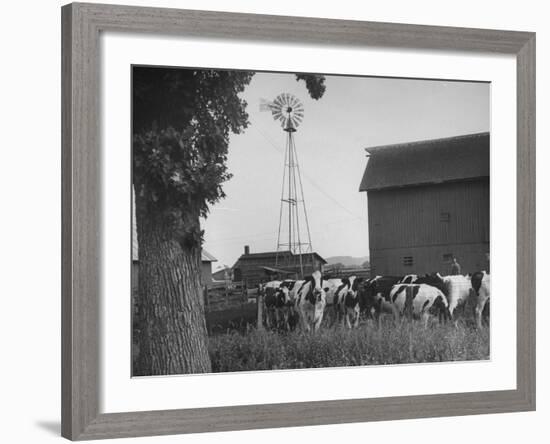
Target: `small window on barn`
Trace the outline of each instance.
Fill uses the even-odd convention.
[[[413,261],[413,257],[411,256],[406,256],[404,257],[403,258],[403,265],[406,266],[413,266],[414,262]]]
[[[453,257],[454,257],[452,253],[445,253],[447,254],[443,254],[443,262],[446,263],[450,264],[452,261]]]
[[[440,221],[443,222],[450,222],[450,213],[448,212],[441,212],[440,215]]]

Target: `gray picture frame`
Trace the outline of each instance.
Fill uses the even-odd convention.
[[[62,7],[62,436],[74,440],[312,425],[535,410],[535,33],[307,18],[75,3]],[[513,390],[276,404],[116,413],[100,413],[99,408],[100,250],[100,188],[101,184],[99,79],[100,57],[99,34],[105,31],[164,34],[262,41],[272,40],[329,45],[336,47],[369,46],[510,54],[517,59],[517,388]]]

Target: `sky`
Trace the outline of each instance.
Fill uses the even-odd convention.
[[[490,119],[490,85],[486,83],[338,76],[326,76],[326,94],[317,101],[310,98],[303,81],[297,82],[294,74],[278,73],[257,73],[241,96],[247,101],[250,125],[242,134],[230,136],[228,168],[233,177],[223,185],[227,197],[213,206],[207,219],[201,221],[205,234],[204,248],[219,260],[212,265],[214,270],[234,264],[243,251],[245,245],[249,245],[252,252],[276,251],[285,147],[287,134],[269,112],[261,112],[259,106],[261,99],[272,100],[282,92],[294,94],[304,105],[304,120],[293,135],[300,166],[313,251],[324,257],[337,256],[368,257],[367,195],[359,191],[359,185],[368,160],[364,149],[368,147],[489,131]]]

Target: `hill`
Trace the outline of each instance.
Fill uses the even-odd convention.
[[[366,261],[370,259],[366,256],[362,257],[342,256],[332,256],[325,259],[329,265],[334,264],[340,263],[346,266],[360,266]]]

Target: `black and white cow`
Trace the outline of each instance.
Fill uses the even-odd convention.
[[[283,281],[274,280],[263,284],[260,284],[258,290],[259,294],[263,297],[263,302],[265,317],[265,324],[267,328],[275,327],[279,327],[280,319],[280,308],[284,305],[284,301],[278,293],[278,291]]]
[[[482,327],[483,314],[485,309],[487,309],[490,301],[491,291],[491,285],[490,275],[484,271],[473,273],[471,280],[472,289],[477,297],[474,312],[475,310],[475,317],[478,328]]]
[[[426,327],[431,316],[437,316],[439,320],[448,318],[448,304],[447,299],[442,291],[434,286],[424,283],[416,283],[412,284],[395,284],[390,292],[390,298],[394,308],[394,314],[396,317],[396,322],[400,318],[406,318],[410,320],[414,318],[419,318],[423,320]]]
[[[337,303],[338,298],[337,293],[342,284],[342,279],[338,278],[330,278],[323,281],[323,288],[325,289],[326,299],[325,317],[329,319],[332,326],[336,322],[338,318]]]
[[[327,283],[322,278],[321,271],[316,271],[309,277],[308,277],[298,291],[296,302],[296,307],[300,317],[300,324],[305,331],[310,331],[311,327],[316,331],[320,328],[323,318],[326,302],[326,289],[322,286]]]
[[[341,282],[336,291],[335,295],[334,306],[337,319],[345,322],[348,328],[352,328],[352,323],[354,328],[358,327],[361,309],[360,311],[359,291],[361,284],[365,279],[354,276],[341,279]]]
[[[472,293],[472,286],[471,279],[467,276],[457,275],[442,276],[438,274],[436,275],[444,282],[446,289],[445,295],[446,295],[448,302],[449,317],[457,324],[459,318],[464,315],[466,304]]]
[[[418,278],[419,277],[415,274],[410,274],[402,277],[399,282],[400,283],[410,284],[415,283]]]
[[[337,293],[342,284],[342,279],[338,278],[332,278],[324,280],[323,286],[326,292],[326,302],[327,306],[331,306],[335,307],[337,303]]]
[[[297,291],[304,281],[288,280],[283,280],[276,290],[276,302],[279,315],[279,321],[283,324],[281,325],[284,329],[288,330],[294,325],[297,314],[295,310],[295,303]]]
[[[358,295],[360,311],[370,317],[379,322],[380,320],[380,315],[384,313],[394,314],[394,308],[390,298],[390,294],[392,287],[401,281],[404,278],[400,276],[377,276],[369,280],[368,280],[362,285]]]

